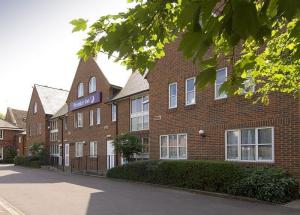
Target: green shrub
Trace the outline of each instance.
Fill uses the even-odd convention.
[[[10,146],[6,146],[5,148],[4,146],[4,158],[3,163],[13,163],[14,161],[14,159],[17,155],[17,151],[15,147]]]
[[[298,198],[298,182],[281,170],[273,168],[265,168],[257,169],[245,168],[235,163],[218,161],[137,161],[139,162],[134,162],[108,170],[107,177],[125,179],[136,181],[173,186],[206,191],[227,193],[242,196],[254,198],[261,200],[280,203],[281,202],[286,202]]]
[[[236,195],[245,196],[271,202],[280,203],[287,202],[292,200],[298,198],[299,192],[298,194],[299,186],[297,180],[289,176],[285,171],[275,168],[259,168],[247,170],[246,177],[236,183],[235,184],[230,191],[230,193]]]
[[[36,168],[40,168],[41,164],[40,159],[38,157],[34,156],[16,156],[14,160],[14,164],[17,165],[29,167]]]

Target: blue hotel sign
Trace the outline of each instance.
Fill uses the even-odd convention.
[[[72,111],[88,106],[98,103],[102,102],[102,92],[96,92],[84,97],[79,99],[75,101],[70,103],[70,111]]]

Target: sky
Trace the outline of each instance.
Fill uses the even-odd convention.
[[[0,112],[5,113],[7,107],[12,107],[18,109],[28,110],[33,84],[40,84],[69,90],[77,68],[79,61],[76,53],[80,48],[83,43],[85,33],[72,33],[72,27],[69,23],[72,19],[79,18],[88,19],[90,24],[102,15],[113,14],[124,11],[130,6],[126,0],[0,0]],[[108,76],[111,68],[122,72],[121,76],[112,75],[112,78],[117,78],[119,83],[124,85],[130,73],[112,60],[108,61],[106,56],[100,55],[97,60],[101,63],[100,67]]]

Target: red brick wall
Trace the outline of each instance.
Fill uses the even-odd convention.
[[[225,99],[214,100],[214,86],[210,85],[206,87],[203,91],[196,91],[196,105],[185,106],[185,80],[196,75],[198,71],[193,63],[184,59],[181,53],[177,52],[178,42],[166,47],[166,56],[158,62],[153,70],[147,76],[150,87],[149,93],[150,97],[150,159],[159,159],[160,153],[159,140],[159,136],[166,134],[187,133],[187,145],[188,159],[225,160],[225,129],[261,127],[268,126],[274,127],[275,140],[275,161],[274,165],[284,168],[300,178],[300,170],[299,113],[299,100],[296,100],[290,96],[282,94],[274,94],[270,96],[270,103],[267,107],[261,104],[252,104],[253,100],[246,100],[241,96],[232,96]],[[178,108],[170,110],[168,108],[168,85],[173,82],[177,82],[178,98]],[[222,68],[226,66],[225,60],[220,60],[218,67]],[[205,131],[206,137],[202,138],[198,133],[200,129]],[[155,116],[161,116],[161,120],[154,120]],[[232,71],[228,65],[228,74]]]
[[[0,140],[0,147],[3,147],[4,149],[7,147],[12,147],[16,148],[17,144],[16,146],[16,135],[21,131],[17,130],[5,130],[7,129],[3,130],[3,138],[4,136],[3,140]],[[5,153],[5,150],[4,151],[4,160],[6,155]]]

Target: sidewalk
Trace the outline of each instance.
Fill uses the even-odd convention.
[[[300,209],[300,199],[296,200],[286,204],[285,206],[290,208],[299,209]]]
[[[25,214],[16,208],[4,199],[0,197],[0,215],[25,215]]]
[[[1,204],[0,205],[0,215],[11,215],[11,213],[10,213],[5,209],[3,208]]]

